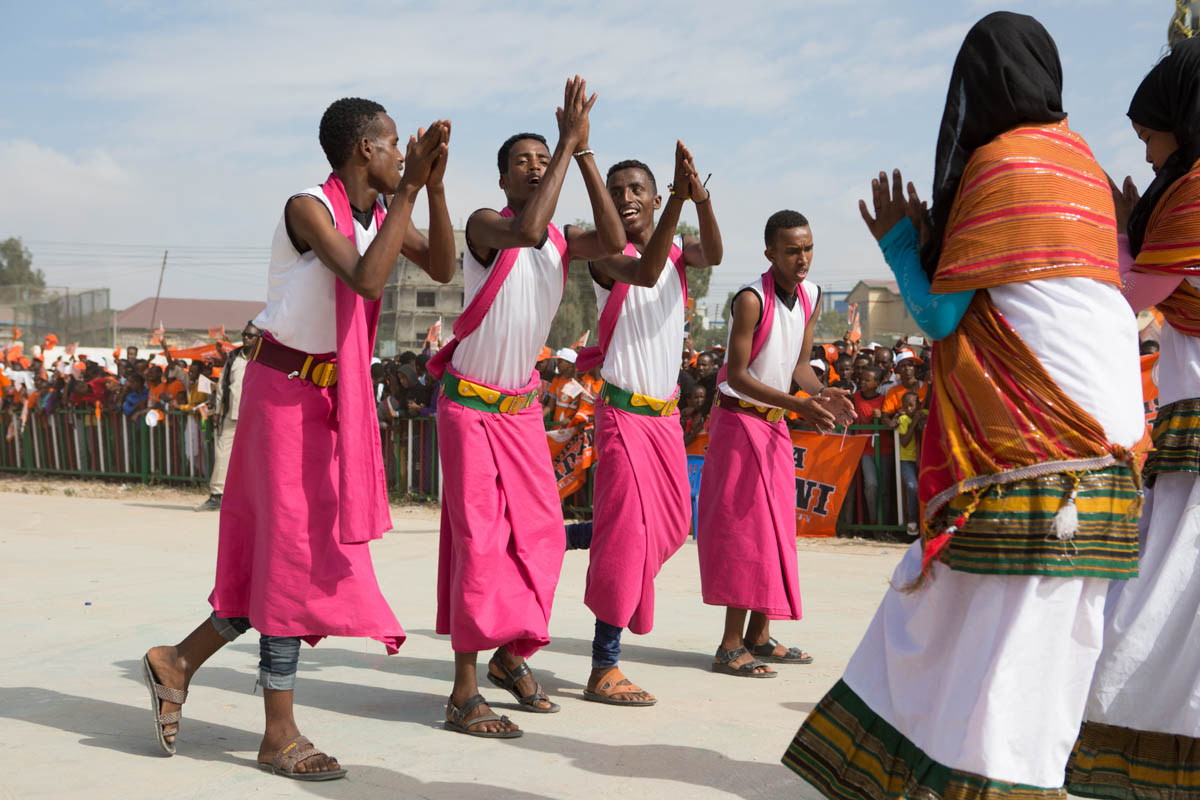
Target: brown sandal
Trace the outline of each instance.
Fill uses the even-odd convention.
[[[630,681],[620,670],[618,666],[613,666],[606,672],[602,674],[595,689],[585,689],[583,696],[585,700],[620,706],[651,706],[656,704],[657,700],[618,700],[617,695],[641,693],[643,689]]]
[[[178,736],[181,711],[177,710],[167,713],[162,712],[162,701],[183,705],[187,697],[188,691],[169,687],[160,684],[149,660],[148,653],[143,656],[142,663],[145,683],[150,693],[152,712],[154,716],[156,735],[161,748],[168,755],[174,755],[176,751],[175,741],[167,741],[164,726],[172,724],[177,725],[174,736]]]
[[[274,774],[302,781],[324,781],[342,778],[347,774],[347,769],[341,768],[334,770],[314,772],[296,772],[294,767],[303,761],[316,755],[329,756],[316,748],[307,737],[300,735],[276,753],[271,762],[258,762],[259,768]]]

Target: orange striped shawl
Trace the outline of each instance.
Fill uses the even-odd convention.
[[[1119,285],[1114,208],[1108,182],[1084,140],[1062,123],[1018,127],[999,136],[973,153],[961,178],[958,193],[946,227],[941,254],[931,291],[944,294],[1048,277],[1088,277]]]
[[[1200,160],[1189,173],[1169,187],[1154,209],[1148,222],[1143,246],[1134,263],[1134,270],[1147,273],[1179,275],[1183,277],[1200,276]],[[1173,327],[1191,336],[1200,336],[1200,292],[1185,279],[1167,299],[1158,304],[1158,308]]]
[[[1001,315],[986,292],[977,292],[955,332],[936,344],[933,383],[934,397],[925,436],[918,493],[928,520],[955,496],[981,488],[1058,472],[1100,469],[1117,461],[1101,424],[1071,399],[1055,383],[1035,355]]]

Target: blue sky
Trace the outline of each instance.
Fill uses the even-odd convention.
[[[163,249],[171,249],[162,295],[241,299],[264,298],[268,245],[287,195],[322,181],[328,171],[315,136],[319,117],[330,100],[347,95],[369,96],[385,104],[403,132],[443,116],[454,123],[446,191],[456,224],[478,207],[501,205],[494,152],[506,135],[524,129],[555,135],[554,113],[566,77],[579,72],[600,95],[592,117],[591,144],[602,166],[632,156],[647,161],[666,185],[676,137],[686,141],[709,182],[726,247],[709,296],[716,298],[762,271],[761,229],[769,213],[789,206],[810,217],[816,243],[815,280],[839,288],[889,274],[855,207],[877,170],[900,167],[927,196],[936,134],[954,55],[970,25],[987,12],[1004,9],[1035,14],[1055,38],[1065,67],[1065,108],[1106,169],[1117,178],[1131,173],[1142,187],[1152,176],[1124,112],[1139,81],[1163,52],[1173,0],[907,3],[839,0],[627,3],[591,7],[541,3],[409,3],[360,0],[338,13],[329,4],[125,2],[10,4],[5,13],[9,33],[0,57],[0,172],[10,190],[0,194],[0,237],[23,236],[51,285],[111,286],[116,309],[154,294]],[[573,172],[560,199],[556,221],[591,217],[582,183]]]

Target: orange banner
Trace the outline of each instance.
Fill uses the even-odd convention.
[[[836,524],[843,503],[851,489],[866,445],[871,439],[870,435],[823,434],[807,431],[793,430],[791,434],[796,484],[796,536],[801,537],[832,537],[836,535]],[[708,444],[708,433],[701,433],[687,448],[688,455],[704,455]]]
[[[594,433],[594,425],[585,425],[546,432],[560,499],[564,499],[582,488],[585,482],[587,471],[594,461],[593,439]]]

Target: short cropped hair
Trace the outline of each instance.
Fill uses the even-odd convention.
[[[532,140],[539,141],[549,149],[546,138],[540,134],[528,132],[524,132],[515,134],[507,139],[501,146],[498,152],[497,162],[500,175],[507,174],[509,167],[509,160],[511,151],[513,147],[518,141],[525,140]]]
[[[634,159],[628,159],[613,164],[608,170],[606,174],[606,184],[616,172],[627,169],[638,169],[646,173],[650,180],[653,191],[657,195],[657,186],[655,177],[648,165],[641,161]]]
[[[764,233],[765,245],[769,248],[774,245],[776,235],[779,230],[803,227],[809,227],[809,222],[803,214],[793,210],[781,210],[771,215],[766,224]]]
[[[883,369],[875,365],[871,365],[862,368],[860,375],[872,374],[877,381],[882,381],[883,375]]]
[[[343,98],[333,102],[325,111],[320,121],[319,132],[320,143],[332,168],[337,169],[345,165],[350,158],[359,141],[366,136],[377,115],[381,113],[386,113],[386,109],[379,103],[361,98]]]

